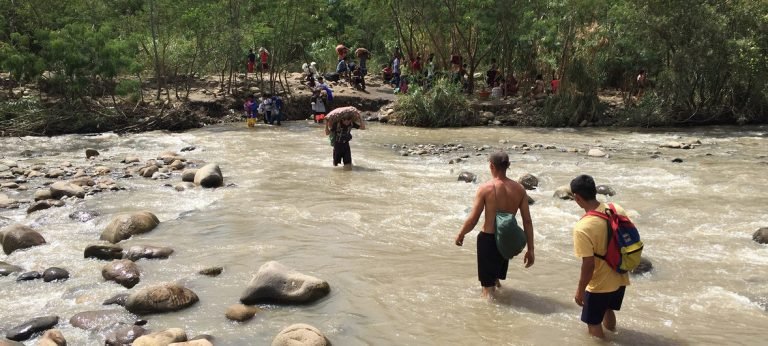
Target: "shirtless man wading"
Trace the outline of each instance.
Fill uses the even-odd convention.
[[[500,286],[499,280],[505,280],[509,260],[504,258],[498,251],[494,234],[496,226],[495,222],[497,210],[514,214],[520,211],[523,222],[523,227],[527,240],[527,249],[523,261],[526,268],[532,266],[535,260],[534,253],[533,228],[526,191],[522,185],[508,178],[506,172],[510,164],[508,155],[503,152],[496,152],[490,156],[490,170],[493,178],[479,187],[472,209],[455,240],[456,246],[463,246],[464,236],[473,229],[479,220],[481,213],[485,210],[485,218],[481,232],[478,234],[477,245],[478,274],[482,289],[482,296],[487,297],[495,292],[495,288]]]

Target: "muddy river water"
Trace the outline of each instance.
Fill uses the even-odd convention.
[[[302,122],[287,122],[281,127],[246,128],[241,124],[210,127],[181,133],[10,138],[0,138],[0,156],[23,165],[72,163],[85,166],[84,148],[99,149],[98,163],[122,171],[121,158],[135,154],[147,160],[164,151],[196,146],[182,155],[194,160],[219,163],[229,187],[212,190],[197,189],[178,192],[162,184],[180,182],[177,174],[167,182],[136,177],[117,180],[125,191],[103,193],[27,215],[23,209],[0,210],[0,216],[36,228],[49,244],[0,256],[1,260],[35,271],[58,265],[70,271],[72,278],[62,283],[16,282],[14,275],[0,278],[0,331],[33,317],[54,314],[61,317],[60,328],[71,345],[103,345],[103,336],[71,327],[67,321],[76,312],[103,309],[102,300],[127,289],[101,278],[102,261],[82,259],[84,247],[95,243],[114,213],[150,209],[162,222],[157,229],[119,244],[149,244],[174,247],[175,253],[168,260],[141,260],[141,286],[178,280],[197,293],[201,302],[180,312],[145,317],[151,330],[181,327],[190,335],[212,334],[218,345],[267,345],[282,328],[294,323],[307,323],[320,329],[336,345],[467,345],[592,344],[573,299],[581,264],[573,254],[571,228],[583,213],[573,201],[552,198],[554,190],[580,173],[592,174],[598,183],[612,186],[618,193],[606,199],[623,205],[638,226],[655,269],[649,274],[633,277],[618,318],[619,332],[609,336],[614,344],[764,344],[768,338],[768,246],[752,242],[752,233],[768,224],[768,127],[721,127],[675,130],[476,128],[429,130],[373,124],[366,131],[353,131],[352,149],[355,169],[347,172],[332,166],[330,146],[320,127]],[[540,178],[539,188],[528,193],[537,201],[531,208],[535,231],[536,264],[523,269],[522,258],[513,260],[497,302],[481,300],[475,260],[475,230],[460,249],[452,243],[471,205],[478,184],[456,181],[460,171],[473,171],[481,182],[490,178],[486,154],[498,148],[507,148],[513,161],[508,174],[514,178],[528,172]],[[251,321],[239,324],[223,318],[226,307],[236,303],[259,266],[273,260],[329,282],[331,294],[310,306],[267,306]],[[454,165],[447,162],[463,153],[400,156],[393,145],[445,144],[462,144],[470,157]],[[75,210],[96,210],[102,216],[82,224],[66,217]],[[29,191],[1,191],[23,201],[46,179],[28,181]],[[690,142],[702,142],[691,150],[658,148],[667,141]],[[594,158],[567,150],[601,147],[610,157]],[[225,272],[214,279],[196,274],[201,268],[222,265]],[[522,144],[552,146],[556,149],[533,148],[523,155]],[[484,145],[493,147],[479,152],[471,149]]]

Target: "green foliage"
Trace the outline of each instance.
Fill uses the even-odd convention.
[[[557,95],[550,97],[545,101],[545,105],[542,112],[545,126],[578,126],[583,121],[591,122],[596,120],[603,112],[606,108],[599,102],[597,91],[599,84],[596,78],[596,74],[592,66],[581,60],[576,60],[566,72],[565,78]]]
[[[138,101],[140,98],[141,89],[141,85],[138,80],[129,79],[125,79],[118,82],[115,88],[115,95],[122,96],[128,96],[131,101],[134,102]]]
[[[43,58],[37,55],[31,50],[32,46],[32,40],[29,36],[16,33],[11,33],[9,42],[0,42],[0,69],[10,72],[12,78],[19,82],[27,82],[32,81],[41,75],[45,68]]]
[[[584,120],[594,122],[603,110],[596,95],[601,88],[617,88],[633,96],[636,91],[635,77],[640,69],[647,70],[650,87],[640,101],[627,97],[627,111],[643,125],[688,122],[728,121],[761,122],[768,119],[768,1],[747,0],[711,1],[662,0],[546,0],[244,0],[210,1],[201,0],[5,1],[0,8],[0,72],[10,73],[13,84],[36,83],[54,96],[63,96],[68,102],[89,97],[96,98],[111,94],[117,85],[120,94],[136,95],[115,81],[124,75],[151,77],[158,92],[172,83],[188,83],[191,76],[216,74],[229,85],[245,67],[245,55],[249,48],[266,47],[270,52],[271,71],[260,76],[261,87],[274,89],[284,72],[296,71],[303,62],[316,61],[323,72],[336,69],[335,45],[342,43],[353,49],[365,46],[372,54],[368,69],[373,73],[399,49],[409,56],[435,54],[438,73],[449,70],[451,55],[461,55],[470,73],[485,70],[493,57],[504,75],[514,71],[524,87],[537,74],[560,76],[562,93],[548,100],[544,108],[547,125],[575,125]]]
[[[409,89],[409,94],[403,95],[399,98],[395,109],[399,120],[405,125],[423,127],[454,127],[472,125],[477,123],[476,115],[469,109],[469,101],[459,86],[446,79],[438,79],[431,88],[427,90],[416,86]]]

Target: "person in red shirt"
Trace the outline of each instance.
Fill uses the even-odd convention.
[[[259,50],[260,59],[262,71],[265,71],[269,69],[268,60],[269,56],[269,52],[263,47],[262,46]]]
[[[415,60],[412,62],[411,66],[412,70],[411,73],[416,76],[420,75],[422,71],[422,67],[421,56],[417,56]]]
[[[551,88],[551,92],[552,94],[556,94],[558,93],[560,81],[559,80],[553,72],[553,74],[552,79],[550,84]]]

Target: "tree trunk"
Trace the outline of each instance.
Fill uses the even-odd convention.
[[[157,44],[157,34],[156,21],[155,0],[149,0],[150,8],[150,26],[152,39],[154,64],[156,84],[156,100],[159,100],[161,95],[161,89],[162,87],[160,73],[160,67]]]

